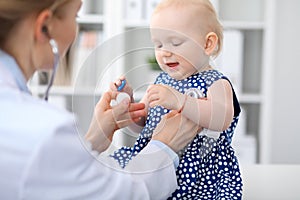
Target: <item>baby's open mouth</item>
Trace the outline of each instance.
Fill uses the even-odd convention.
[[[172,62],[170,63],[166,63],[167,66],[171,68],[177,67],[179,64],[178,62]]]

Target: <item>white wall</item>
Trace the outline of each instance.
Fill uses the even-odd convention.
[[[300,21],[300,0],[276,0],[276,13],[273,50],[274,62],[272,88],[272,102],[273,107],[272,112],[272,118],[265,123],[271,123],[272,129],[271,136],[272,140],[271,145],[271,163],[300,163],[300,112],[300,105],[299,101],[300,97]]]
[[[300,175],[300,165],[241,165],[241,171],[243,182],[243,200],[299,200],[299,188],[298,179]]]

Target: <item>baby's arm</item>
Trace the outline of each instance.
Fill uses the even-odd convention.
[[[229,127],[231,122],[233,118],[234,111],[233,104],[233,97],[231,85],[228,81],[224,79],[220,79],[214,83],[209,88],[207,92],[207,99],[196,99],[191,97],[187,97],[186,101],[183,108],[182,113],[187,116],[194,118],[193,122],[199,123],[203,127],[211,130],[220,131],[224,131]]]
[[[222,131],[226,130],[229,126],[232,120],[234,111],[233,104],[233,97],[231,85],[228,81],[224,79],[220,79],[214,83],[208,90],[207,94],[207,98],[203,98],[197,99],[193,97],[187,96],[168,86],[164,85],[152,85],[148,90],[148,99],[150,107],[160,105],[166,108],[173,110],[178,110],[182,112],[182,114],[191,120],[196,123],[201,127],[216,131]]]

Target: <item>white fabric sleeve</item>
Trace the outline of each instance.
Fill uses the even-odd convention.
[[[178,156],[174,153],[172,157],[170,157],[170,151],[169,147],[165,146],[162,148],[155,143],[151,141],[139,154],[130,161],[128,165],[125,169],[126,170],[135,176],[136,179],[141,180],[145,184],[149,191],[153,191],[149,197],[151,199],[167,199],[176,189],[177,185],[177,181],[175,172],[174,161],[178,159]],[[173,173],[169,168],[173,168],[174,169]],[[161,174],[161,176],[158,175]]]
[[[70,127],[72,121],[67,121],[53,131],[55,133],[51,135],[41,143],[34,151],[23,175],[20,179],[20,199],[52,199],[132,199],[165,199],[176,189],[177,185],[175,170],[173,163],[173,159],[163,150],[156,145],[150,143],[130,164],[125,170],[121,169],[114,159],[106,156],[98,156],[97,152],[92,152],[88,146],[84,145],[76,131],[75,125]]]
[[[179,164],[179,158],[177,154],[170,148],[165,144],[162,142],[158,140],[152,140],[149,142],[157,146],[162,149],[172,158],[173,158],[174,167],[177,168]]]

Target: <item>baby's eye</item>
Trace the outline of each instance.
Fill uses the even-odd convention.
[[[156,47],[154,48],[162,48],[163,45],[158,43],[153,45]]]
[[[177,47],[175,46],[180,46],[183,42],[183,40],[179,38],[174,37],[174,38],[171,39],[170,42],[172,46]]]
[[[172,41],[172,45],[175,46],[179,46],[183,43],[180,41]]]

